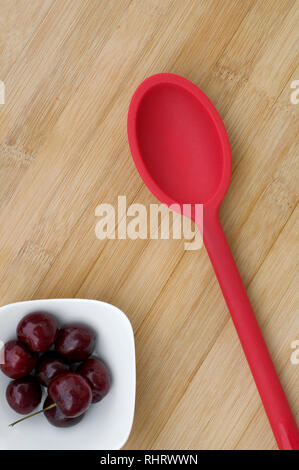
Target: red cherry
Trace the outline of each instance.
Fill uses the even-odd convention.
[[[44,352],[48,350],[54,343],[58,333],[58,326],[56,321],[54,317],[50,314],[42,312],[37,312],[26,315],[19,323],[17,329],[17,333],[19,340],[24,342],[32,351],[37,352]]]
[[[12,381],[8,386],[6,392],[6,397],[9,404],[15,411],[21,414],[27,414],[32,412],[39,404],[41,400],[42,395],[41,388],[38,382],[32,377],[29,377],[25,379],[20,379]]]
[[[24,377],[31,373],[31,372],[35,366],[37,359],[36,355],[31,352],[22,342],[13,340],[6,343],[4,347],[4,364],[0,364],[1,371],[11,378],[16,379]]]
[[[89,408],[92,400],[92,393],[91,388],[85,379],[79,374],[70,372],[65,374],[60,375],[52,380],[48,388],[48,392],[54,403],[58,406],[65,417],[72,418],[79,416]]]
[[[39,380],[41,384],[47,387],[54,378],[60,374],[68,372],[70,368],[66,361],[60,355],[53,351],[49,351],[41,357],[38,361],[36,369],[36,375]]]
[[[92,403],[99,402],[108,392],[110,388],[110,375],[104,363],[97,359],[93,358],[89,358],[79,367],[78,372],[80,374],[85,378],[91,387],[93,396]]]
[[[70,361],[74,362],[86,360],[92,353],[94,349],[96,340],[94,332],[88,327],[84,325],[80,324],[74,324],[61,329],[57,338],[56,343],[56,347],[57,351]]]
[[[74,425],[81,421],[84,415],[84,413],[74,418],[67,418],[62,412],[58,406],[57,405],[53,408],[51,408],[44,412],[44,414],[48,421],[53,425],[57,427],[69,427]],[[48,407],[54,403],[51,397],[48,395],[44,403],[43,407],[44,409]]]

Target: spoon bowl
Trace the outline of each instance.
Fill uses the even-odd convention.
[[[137,90],[131,102],[128,123],[128,134],[133,157],[139,171],[147,186],[160,201],[167,204],[203,204],[207,206],[220,204],[229,184],[231,169],[231,155],[229,142],[225,128],[216,109],[203,92],[191,82],[179,76],[167,74],[159,74],[151,77],[143,82]]]

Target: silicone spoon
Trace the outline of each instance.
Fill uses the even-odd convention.
[[[278,445],[280,449],[299,449],[299,431],[259,327],[220,223],[218,214],[220,205],[228,187],[231,173],[231,155],[228,137],[223,123],[216,109],[203,92],[191,82],[177,75],[164,73],[151,76],[138,87],[131,101],[128,116],[128,135],[131,152],[137,168],[146,185],[159,200],[169,206],[173,204],[203,204],[203,240],[213,266],[256,384]],[[195,220],[195,209],[190,216]]]

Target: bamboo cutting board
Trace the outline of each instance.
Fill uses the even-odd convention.
[[[227,127],[232,149],[233,168],[231,184],[221,210],[221,219],[258,319],[294,412],[299,420],[298,366],[291,362],[291,343],[299,338],[298,301],[298,278],[296,267],[298,223],[297,196],[298,166],[298,105],[291,102],[292,82],[299,78],[298,59],[298,30],[299,8],[297,0],[143,0],[32,0],[2,0],[0,10],[0,78],[5,85],[5,104],[0,105],[0,254],[1,258],[0,289],[1,304],[28,299],[64,297],[95,298],[115,304],[129,316],[135,332],[137,361],[137,394],[135,422],[126,449],[276,449],[271,431],[205,250],[184,251],[184,240],[98,240],[95,235],[95,209],[101,202],[116,204],[118,195],[126,195],[128,205],[136,202],[148,205],[157,202],[143,184],[132,162],[126,135],[126,115],[131,95],[145,77],[158,72],[172,72],[185,76],[199,86],[215,104]]]

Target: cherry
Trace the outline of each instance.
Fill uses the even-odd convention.
[[[42,394],[41,388],[38,382],[32,377],[27,377],[29,378],[15,380],[10,383],[7,388],[6,393],[6,397],[9,405],[17,412],[21,414],[25,414],[29,413],[38,406],[41,400]]]
[[[84,325],[80,324],[74,324],[64,328],[60,330],[58,337],[56,341],[56,347],[57,351],[69,360],[73,362],[82,361],[88,358],[92,353],[94,349],[95,343],[95,335],[93,331],[88,327]]]
[[[60,375],[53,379],[49,385],[48,392],[54,403],[59,407],[63,414],[67,417],[73,418],[78,416],[85,412],[90,405],[92,400],[92,393],[91,388],[85,379],[81,375],[71,372]]]
[[[69,418],[65,416],[57,405],[55,407],[47,409],[49,407],[54,403],[51,397],[48,395],[45,401],[43,406],[44,410],[46,409],[48,410],[44,411],[44,414],[48,421],[53,425],[59,427],[69,427],[74,425],[81,421],[84,415],[84,413],[74,418]]]
[[[17,333],[19,340],[27,344],[30,349],[35,352],[44,352],[48,350],[54,343],[57,336],[58,330],[57,322],[53,316],[47,313],[41,312],[37,312],[26,315],[19,323],[17,329]]]
[[[54,378],[60,374],[68,372],[70,368],[66,361],[60,355],[53,351],[49,351],[40,358],[37,364],[36,371],[36,375],[39,380],[41,384],[47,387]]]
[[[104,363],[97,359],[93,358],[89,358],[79,367],[78,372],[80,374],[86,379],[90,386],[92,391],[92,403],[99,402],[108,392],[110,388],[110,375]]]
[[[16,379],[24,377],[29,374],[35,366],[37,359],[36,355],[34,354],[22,343],[19,341],[13,340],[8,342],[4,346],[4,364],[0,364],[1,371],[11,378]]]

